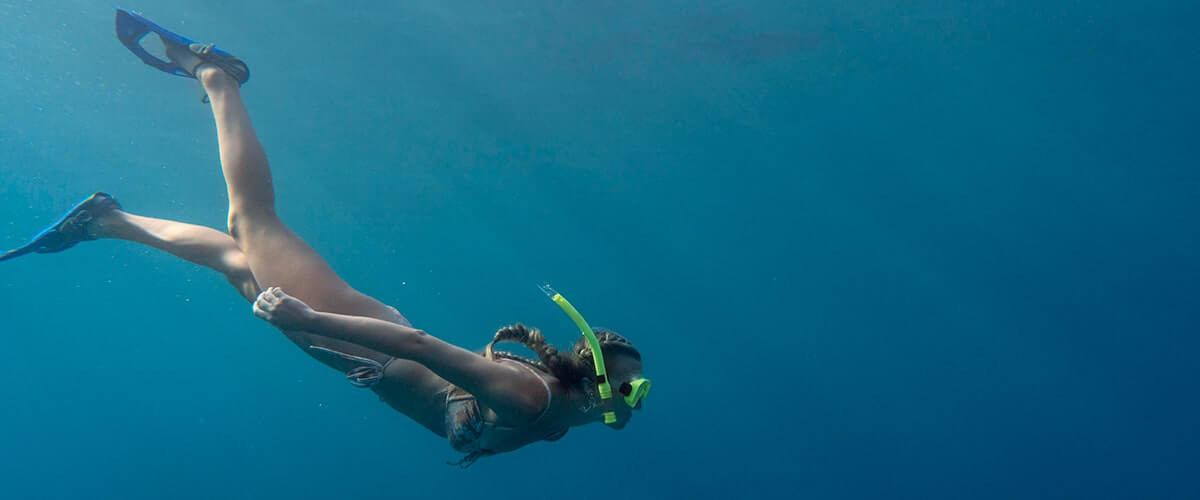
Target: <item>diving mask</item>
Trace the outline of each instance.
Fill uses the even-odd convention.
[[[618,392],[623,395],[623,399],[630,408],[640,408],[641,402],[650,393],[651,383],[649,379],[639,377],[631,381],[623,383],[618,387]]]

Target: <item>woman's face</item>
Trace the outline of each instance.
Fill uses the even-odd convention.
[[[617,388],[622,384],[630,381],[641,376],[642,364],[640,360],[628,355],[618,354],[605,361],[607,367],[609,380],[613,388],[615,402],[613,406],[617,421],[613,427],[617,429],[623,428],[631,418],[635,409],[628,406],[617,392]],[[636,409],[640,410],[640,403]]]

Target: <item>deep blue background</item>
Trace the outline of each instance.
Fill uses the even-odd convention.
[[[641,348],[656,389],[644,411],[620,434],[598,425],[460,470],[442,463],[458,457],[446,444],[309,359],[258,319],[218,275],[123,241],[87,243],[61,255],[27,257],[0,265],[0,496],[7,498],[730,498],[1196,498],[1197,400],[1200,254],[1196,15],[1195,2],[715,1],[358,2],[210,0],[146,1],[124,5],[195,39],[212,40],[249,61],[254,76],[243,90],[275,171],[280,213],[354,285],[401,309],[416,325],[459,345],[480,348],[497,327],[519,320],[543,328],[559,346],[574,341],[572,325],[534,287],[548,279],[595,323],[624,332]],[[95,189],[113,192],[131,212],[223,227],[225,198],[212,123],[196,82],[153,72],[114,39],[110,2],[0,0],[0,247],[13,247]]]

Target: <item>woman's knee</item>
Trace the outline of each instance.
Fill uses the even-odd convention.
[[[241,233],[241,215],[236,211],[231,209],[228,214],[227,225],[229,233],[236,241]]]
[[[222,272],[230,284],[246,299],[252,301],[257,296],[260,291],[255,278],[249,266],[246,256],[241,251],[228,251],[222,257]]]

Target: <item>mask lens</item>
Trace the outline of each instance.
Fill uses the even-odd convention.
[[[640,408],[642,400],[647,396],[650,390],[651,384],[648,379],[640,378],[624,383],[618,389],[623,396],[628,406],[632,408]]]

